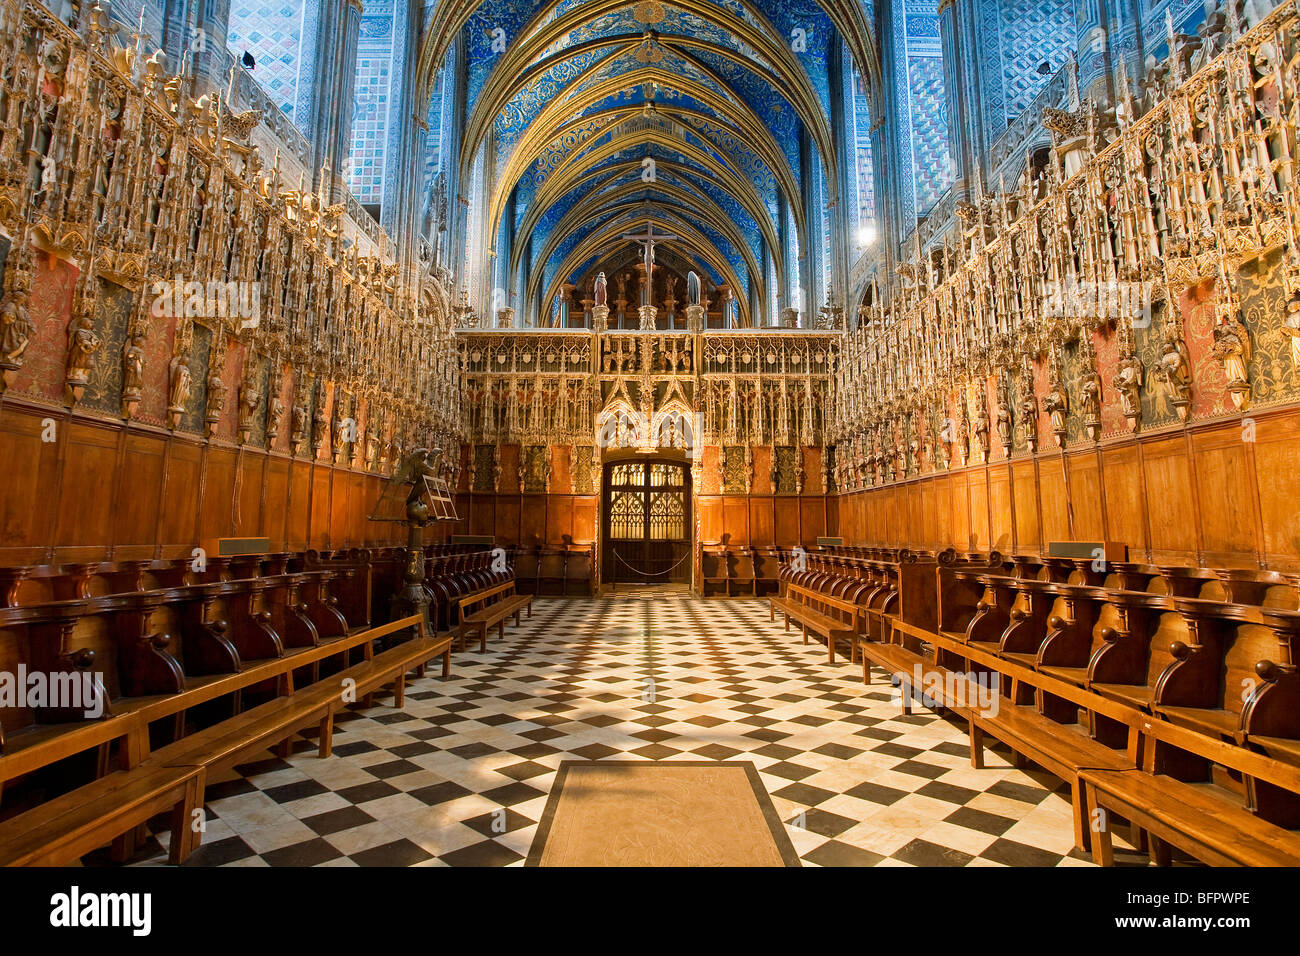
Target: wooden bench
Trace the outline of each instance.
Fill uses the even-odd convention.
[[[835,642],[842,637],[850,644],[850,662],[857,662],[858,637],[861,633],[862,608],[854,602],[842,600],[796,584],[787,584],[785,597],[773,597],[769,599],[769,616],[772,621],[778,611],[783,615],[786,631],[792,621],[800,625],[804,644],[808,642],[809,631],[826,638],[829,663],[835,663]]]
[[[174,809],[170,863],[181,863],[198,844],[200,831],[191,826],[194,809],[202,807],[205,774],[237,765],[276,745],[286,757],[291,736],[311,726],[319,726],[319,753],[322,758],[331,755],[334,716],[347,704],[362,700],[368,704],[376,689],[393,682],[396,707],[403,706],[406,675],[413,668],[420,676],[430,658],[443,657],[443,677],[449,676],[452,637],[425,636],[422,616],[414,615],[364,632],[348,640],[359,645],[366,659],[296,692],[291,669],[279,672],[280,696],[148,753],[148,709],[138,710],[122,718],[134,726],[123,754],[131,768],[111,774],[0,824],[0,863],[67,863],[112,839],[115,859],[128,859],[148,818],[170,807]],[[374,640],[415,627],[416,637],[376,654]],[[27,831],[39,832],[37,837],[25,836]]]
[[[458,643],[461,650],[466,647],[466,630],[478,630],[480,639],[480,652],[486,652],[486,636],[490,627],[497,626],[499,637],[504,638],[505,621],[513,615],[516,625],[520,624],[520,612],[526,608],[530,619],[533,595],[519,595],[515,593],[515,581],[510,581],[495,586],[479,590],[463,597],[458,601],[459,609]]]
[[[975,707],[969,694],[958,700],[943,695],[933,702],[967,720],[970,739],[970,757],[972,768],[982,769],[984,765],[985,735],[991,736],[1005,744],[1017,754],[1017,761],[1027,758],[1071,785],[1075,843],[1080,850],[1088,850],[1087,817],[1079,775],[1082,768],[1094,767],[1121,770],[1133,766],[1122,752],[1112,750],[1065,725],[1057,723],[1027,707],[1014,705],[1013,699],[990,689],[992,707]],[[938,665],[918,651],[893,643],[863,640],[859,642],[865,683],[870,683],[870,666],[874,664],[900,678],[902,711],[910,714],[912,693],[925,686],[950,687],[955,672]],[[918,673],[923,683],[918,687]]]
[[[1114,812],[1148,834],[1151,855],[1158,865],[1169,865],[1171,845],[1212,866],[1300,866],[1300,834],[1268,823],[1220,796],[1212,786],[1187,783],[1133,769],[1123,770],[1087,770],[1080,773],[1085,790],[1085,803],[1090,809]],[[1112,828],[1108,817],[1102,816],[1093,827],[1092,851],[1095,862],[1105,867],[1113,864]]]
[[[181,864],[198,842],[200,831],[194,825],[195,813],[203,807],[204,768],[200,767],[171,767],[154,764],[129,771],[118,771],[16,816],[0,824],[0,866],[56,866],[74,864],[86,853],[115,840],[114,859],[123,860],[129,856],[132,834],[156,814],[170,811],[171,844],[168,861]]]

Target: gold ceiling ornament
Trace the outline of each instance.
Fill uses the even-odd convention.
[[[664,6],[656,0],[642,0],[633,6],[633,17],[639,22],[645,24],[654,24],[662,22],[666,15]]]
[[[652,39],[647,39],[636,49],[636,59],[642,63],[659,63],[663,61],[665,57],[663,47]]]

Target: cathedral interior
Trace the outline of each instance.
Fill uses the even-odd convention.
[[[1300,245],[1300,6],[1265,0],[52,0],[0,0],[0,861],[9,866],[1300,866]]]

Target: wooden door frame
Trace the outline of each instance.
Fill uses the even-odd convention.
[[[683,475],[682,493],[685,512],[682,543],[686,546],[688,555],[694,554],[695,541],[692,460],[687,454],[673,450],[658,450],[652,455],[628,449],[611,450],[602,458],[598,499],[599,562],[602,569],[598,590],[615,585],[615,572],[610,533],[610,473],[613,467],[631,463],[639,463],[647,466],[658,463],[670,464],[680,468]],[[694,587],[694,573],[693,560],[689,560],[686,583],[688,587]],[[645,534],[649,533],[647,512]],[[606,572],[612,575],[608,581],[604,580]],[[647,496],[646,505],[648,511],[649,500]]]

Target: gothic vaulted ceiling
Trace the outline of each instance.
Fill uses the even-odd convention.
[[[672,254],[739,293],[742,319],[748,321],[750,284],[762,309],[788,278],[810,245],[826,242],[821,206],[807,202],[807,181],[817,181],[823,197],[836,197],[841,170],[833,140],[827,62],[841,43],[870,76],[874,54],[858,0],[774,2],[770,0],[553,0],[541,4],[527,0],[447,0],[434,13],[421,54],[421,77],[426,88],[462,30],[468,97],[459,182],[481,184],[480,226],[495,279],[548,317],[562,283],[577,282],[594,266],[633,244],[622,236],[648,225],[677,237],[668,241]]]

